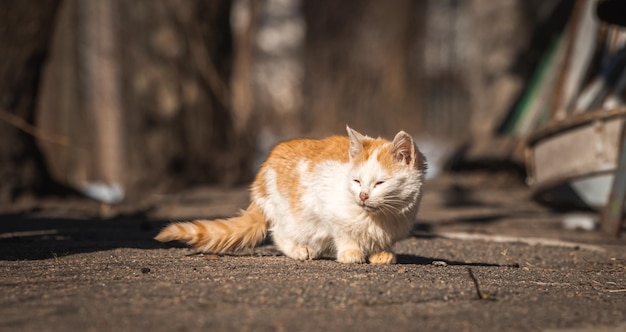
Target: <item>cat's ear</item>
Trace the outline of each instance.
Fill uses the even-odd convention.
[[[394,157],[394,160],[405,165],[411,166],[415,164],[416,155],[416,151],[414,142],[412,137],[407,133],[403,131],[399,131],[396,135],[393,141],[392,146],[392,153]]]
[[[362,141],[364,139],[364,135],[361,134],[355,130],[346,125],[346,129],[350,140],[349,152],[349,156],[352,160],[353,159],[363,150],[363,146]]]

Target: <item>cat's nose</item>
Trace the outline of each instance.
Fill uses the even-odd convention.
[[[365,202],[369,197],[369,195],[368,194],[364,192],[360,192],[359,197],[361,201]]]

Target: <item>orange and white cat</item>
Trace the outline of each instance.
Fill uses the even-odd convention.
[[[409,234],[418,211],[426,169],[425,158],[419,151],[410,135],[403,131],[398,132],[393,141],[365,136],[347,126],[348,136],[332,136],[325,139],[297,139],[281,143],[275,147],[261,167],[251,188],[251,205],[238,216],[224,220],[200,220],[168,225],[155,238],[163,242],[175,240],[183,241],[203,252],[223,253],[254,247],[270,233],[275,244],[286,256],[300,260],[314,259],[323,256],[334,256],[340,263],[355,263],[388,264],[395,263],[394,243]]]

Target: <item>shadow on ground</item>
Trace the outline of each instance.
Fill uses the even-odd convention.
[[[505,265],[493,263],[483,262],[473,262],[455,261],[433,258],[424,257],[406,254],[398,254],[397,257],[397,264],[420,265],[437,265],[439,264],[447,266],[447,265],[456,266],[465,266],[472,267],[470,266],[491,267],[520,267],[516,264],[510,265]]]
[[[175,247],[186,248],[184,244],[173,242],[164,244],[153,240],[158,231],[170,222],[163,220],[150,220],[142,216],[128,216],[109,219],[92,218],[82,219],[56,218],[34,218],[21,215],[1,215],[0,220],[0,260],[40,260],[61,257],[75,254],[109,250],[119,248],[154,249]],[[487,262],[470,262],[454,261],[404,254],[399,254],[397,258],[398,264],[419,265],[431,265],[436,264],[492,267],[501,265]],[[264,243],[271,244],[271,240]]]
[[[15,214],[13,215],[0,215],[0,260],[37,260],[82,253],[106,250],[117,248],[130,248],[149,249],[164,248],[163,244],[156,242],[153,238],[163,226],[170,222],[163,220],[150,220],[141,216],[127,216],[108,219],[94,218],[35,218],[25,215]]]

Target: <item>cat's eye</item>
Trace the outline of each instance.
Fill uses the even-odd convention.
[[[377,182],[376,182],[374,186],[376,187],[377,186],[381,185],[386,181],[379,181]]]
[[[361,184],[360,180],[357,179],[353,179],[354,182],[360,185]]]

